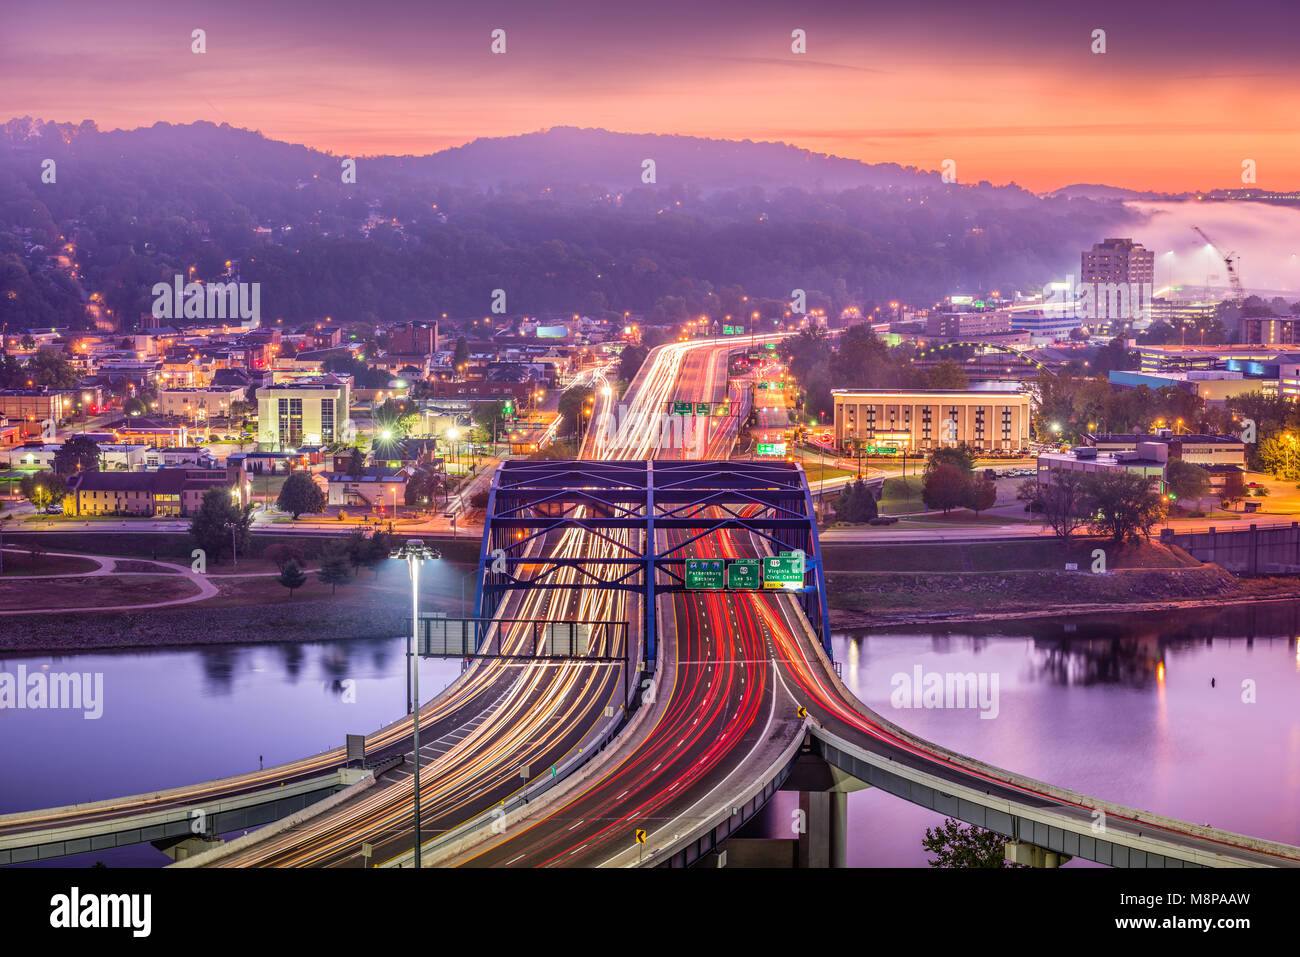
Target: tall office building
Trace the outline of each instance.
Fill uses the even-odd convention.
[[[1093,305],[1092,315],[1098,319],[1145,320],[1150,318],[1150,306],[1153,290],[1155,253],[1128,238],[1107,238],[1081,254],[1080,286],[1091,286],[1090,293]]]

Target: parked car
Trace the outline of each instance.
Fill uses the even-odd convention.
[[[63,514],[63,508],[61,504],[50,504],[44,508],[44,513],[50,515],[59,515]]]

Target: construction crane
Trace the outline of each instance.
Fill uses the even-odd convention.
[[[1191,228],[1210,246],[1216,250],[1222,257],[1226,267],[1232,290],[1233,296],[1232,301],[1238,305],[1242,304],[1245,298],[1240,280],[1235,265],[1235,252],[1224,253],[1208,236],[1200,227],[1193,225]]]

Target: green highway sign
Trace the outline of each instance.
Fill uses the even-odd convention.
[[[803,587],[804,575],[803,554],[791,552],[763,559],[763,588],[768,589],[797,589]]]
[[[693,411],[693,403],[688,401],[686,402],[673,402],[673,414],[678,415],[690,415]]]
[[[696,414],[703,415],[710,415],[710,403],[697,403],[695,409]]]
[[[760,442],[757,446],[757,454],[762,455],[786,455],[786,443],[766,443]]]
[[[724,589],[725,585],[725,560],[719,559],[697,559],[686,561],[685,579],[687,589],[701,590]]]
[[[744,326],[723,325],[723,335],[742,335],[746,332]]]
[[[739,559],[728,562],[726,572],[726,588],[736,590],[760,590],[763,584],[762,559]]]
[[[768,343],[764,345],[767,350],[776,350],[776,343]]]

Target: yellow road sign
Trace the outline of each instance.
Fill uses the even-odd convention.
[[[807,709],[803,706],[799,706],[797,709],[797,713],[798,717],[802,719],[807,717]]]
[[[647,832],[643,829],[635,829],[635,841],[639,844],[645,844],[647,837]]]

